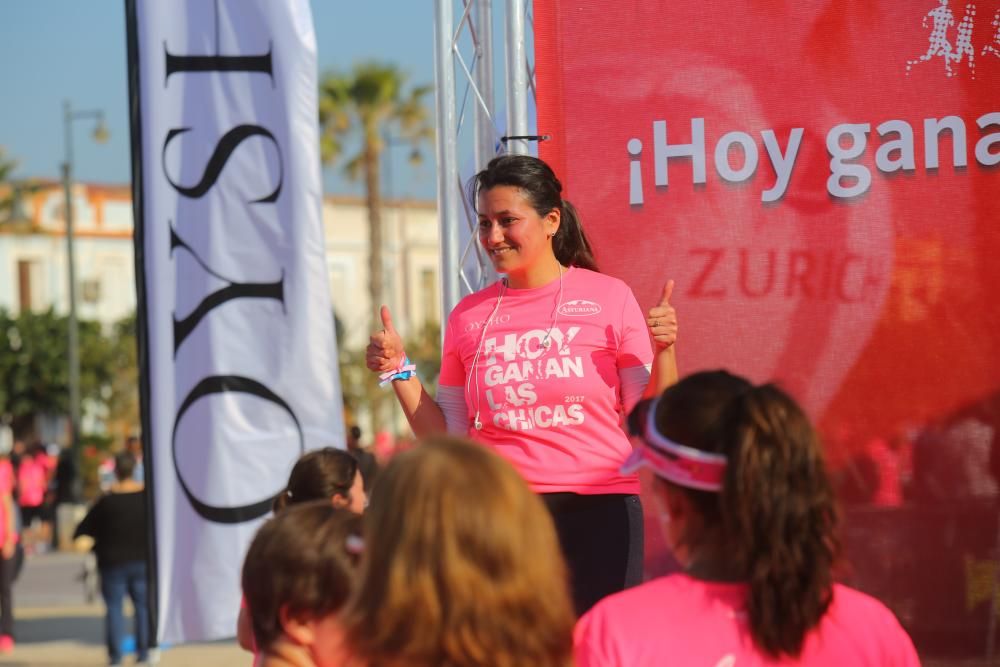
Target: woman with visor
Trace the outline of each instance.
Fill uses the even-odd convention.
[[[837,550],[834,501],[817,434],[798,405],[774,385],[756,385],[723,371],[695,373],[666,390],[659,399],[641,402],[628,421],[639,443],[622,472],[646,466],[655,474],[654,497],[666,540],[684,572],[660,578],[603,600],[579,621],[575,634],[577,667],[728,666],[771,664],[868,667],[912,667],[920,664],[911,641],[891,612],[876,599],[833,582],[832,569]]]

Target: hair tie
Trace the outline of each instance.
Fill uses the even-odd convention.
[[[352,555],[360,556],[364,551],[364,541],[359,535],[349,535],[345,540],[345,550]]]

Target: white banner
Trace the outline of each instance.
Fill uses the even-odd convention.
[[[246,546],[286,479],[291,466],[304,450],[329,445],[344,446],[344,431],[321,211],[322,192],[318,148],[316,46],[308,0],[128,0],[137,265],[140,299],[140,345],[145,347],[144,426],[154,504],[158,638],[167,643],[233,637],[241,597],[239,574]]]

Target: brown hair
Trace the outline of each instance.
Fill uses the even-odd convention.
[[[553,523],[542,503],[510,465],[478,444],[455,438],[437,436],[394,458],[379,478],[366,518],[366,552],[357,594],[342,615],[350,646],[363,663],[373,667],[395,666],[418,667],[564,667],[572,664],[572,636],[574,616],[568,588],[568,575],[560,553]]]
[[[304,618],[321,618],[339,609],[347,600],[352,589],[360,542],[361,518],[348,511],[335,508],[326,500],[293,505],[263,524],[250,545],[242,569],[242,586],[252,623],[254,636],[259,647],[265,649],[283,633],[280,617],[281,608],[286,608],[292,616]],[[351,539],[358,541],[352,549]]]
[[[116,454],[114,458],[114,471],[116,479],[120,481],[124,481],[132,478],[136,465],[136,458],[130,451],[123,451]]]
[[[539,216],[543,217],[553,210],[560,210],[560,225],[552,240],[555,257],[563,266],[572,266],[599,271],[575,207],[568,201],[561,198],[562,185],[549,165],[537,158],[525,155],[502,155],[492,159],[484,170],[477,173],[469,183],[469,193],[472,209],[476,210],[480,193],[498,186],[509,186],[518,188]]]
[[[349,452],[331,447],[326,447],[308,452],[298,459],[291,471],[287,487],[274,500],[273,508],[276,513],[292,504],[317,500],[328,500],[338,495],[349,501],[350,491],[359,468],[358,460]]]
[[[773,384],[756,386],[723,370],[693,374],[665,391],[658,402],[656,416],[657,429],[668,438],[693,448],[725,454],[727,463],[722,493],[691,490],[664,482],[686,494],[708,527],[702,538],[715,541],[749,584],[748,613],[751,634],[757,646],[770,657],[799,656],[807,632],[816,626],[829,607],[832,596],[832,571],[838,548],[835,532],[837,519],[833,495],[826,471],[819,439],[808,418],[794,400]]]

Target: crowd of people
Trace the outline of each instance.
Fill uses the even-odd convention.
[[[56,507],[62,500],[70,476],[66,469],[67,458],[61,455],[58,447],[49,447],[39,441],[28,444],[21,440],[13,440],[0,454],[0,654],[10,653],[14,647],[13,585],[23,565],[26,554],[46,551],[56,543]]]
[[[799,405],[774,384],[757,385],[726,371],[699,372],[679,379],[676,365],[677,315],[670,301],[674,282],[666,280],[659,302],[641,308],[626,283],[600,273],[577,213],[550,167],[534,157],[496,157],[471,183],[469,197],[478,214],[479,243],[502,279],[462,300],[448,317],[436,397],[425,389],[385,306],[367,351],[367,367],[392,389],[419,442],[381,468],[360,445],[360,430],[350,429],[347,447],[312,450],[299,459],[245,555],[237,635],[240,643],[262,667],[649,667],[667,664],[721,666],[782,664],[908,667],[920,664],[912,642],[890,610],[872,597],[834,582],[838,515],[818,435]],[[94,538],[107,612],[107,641],[111,664],[121,663],[122,600],[127,592],[136,610],[138,660],[147,659],[149,631],[146,604],[146,500],[134,453],[127,450],[114,459],[114,479],[76,531]],[[643,583],[644,511],[653,511],[680,571]],[[654,482],[643,510],[638,469],[647,468]],[[11,521],[0,512],[0,537]],[[0,460],[0,492],[7,473]]]
[[[837,512],[817,433],[797,403],[774,384],[757,385],[724,371],[695,373],[678,381],[675,354],[677,318],[670,301],[672,281],[645,314],[626,285],[599,272],[579,219],[551,168],[533,157],[506,156],[495,159],[472,182],[470,197],[479,214],[479,242],[503,279],[463,300],[448,317],[437,395],[430,397],[409,360],[388,309],[382,308],[382,330],[372,334],[366,364],[394,391],[419,443],[382,469],[366,504],[355,503],[359,482],[343,471],[333,481],[310,454],[298,464],[275,513],[257,533],[244,563],[240,640],[265,667],[313,666],[507,667],[802,664],[907,667],[920,664],[912,642],[891,612],[875,599],[835,582]],[[653,510],[681,571],[642,584],[643,516],[637,471],[644,466],[653,474]],[[296,477],[316,479],[299,493]]]
[[[683,570],[605,597],[579,618],[574,608],[573,580],[551,510],[510,463],[469,438],[436,434],[389,461],[367,499],[351,455],[331,448],[307,454],[294,467],[287,489],[276,501],[274,517],[263,525],[248,550],[242,574],[244,596],[239,625],[240,642],[263,667],[485,666],[508,667],[789,664],[910,667],[920,664],[912,643],[891,612],[877,600],[833,581],[837,516],[818,438],[807,417],[793,400],[774,385],[756,385],[723,371],[695,373],[635,408],[627,421],[636,448],[621,467],[625,475],[647,466],[656,478],[652,495],[663,532]]]

